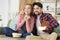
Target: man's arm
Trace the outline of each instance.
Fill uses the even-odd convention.
[[[56,19],[50,14],[49,13],[47,17],[50,22],[50,25],[48,25],[46,31],[51,32],[53,32],[54,28],[58,26],[59,25]]]

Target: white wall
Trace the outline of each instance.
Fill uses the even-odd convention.
[[[8,0],[0,0],[0,14],[2,18],[2,22],[0,23],[1,26],[1,23],[3,24],[4,21],[4,24],[7,24],[8,18]]]
[[[8,0],[0,0],[0,12],[8,12]]]
[[[1,16],[2,20],[0,23],[0,27],[1,25],[6,26],[7,26],[7,24],[9,20],[9,19],[13,19],[15,16],[19,11],[19,0],[0,0],[0,15],[3,15]]]
[[[42,1],[43,7],[43,12],[45,13],[49,13],[53,15],[54,17],[55,15],[55,1],[52,0],[48,1],[50,0],[36,0],[37,2],[41,2]],[[50,10],[47,10],[47,6],[49,6],[48,9]]]
[[[10,16],[12,20],[15,16],[17,12],[18,14],[19,10],[19,0],[10,0],[10,7],[9,12],[10,10]]]

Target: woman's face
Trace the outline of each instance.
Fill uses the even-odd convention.
[[[30,9],[32,9],[31,5],[26,5],[24,9],[25,14],[29,15],[30,14],[32,10]]]

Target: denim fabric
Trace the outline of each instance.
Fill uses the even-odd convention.
[[[26,34],[22,34],[22,38],[27,38],[25,37],[32,34],[30,33],[24,33]]]
[[[13,30],[8,27],[4,27],[3,30],[4,28],[4,32],[6,36],[8,36],[12,37],[12,33],[15,32],[17,32]]]

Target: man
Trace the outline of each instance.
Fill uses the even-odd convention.
[[[33,32],[33,34],[38,35],[45,33],[51,33],[55,30],[53,29],[59,25],[57,21],[53,18],[51,14],[47,13],[43,13],[42,8],[43,10],[43,6],[40,2],[36,2],[34,3],[33,4],[33,11],[36,16],[35,17],[36,21],[35,19],[35,28],[32,30],[36,30]],[[38,29],[40,29],[38,28],[42,26],[46,26],[46,29],[44,30],[39,31]],[[37,33],[36,34],[36,32],[37,32]]]

